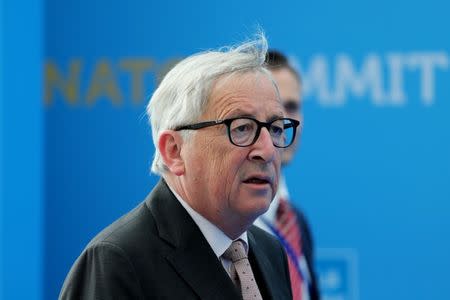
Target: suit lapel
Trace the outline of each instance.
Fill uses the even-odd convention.
[[[201,239],[194,235],[191,235],[191,240],[187,246],[177,248],[175,252],[167,258],[180,275],[194,289],[201,299],[239,299],[236,289],[228,275],[210,247],[209,244]]]
[[[189,285],[201,299],[239,299],[240,297],[227,273],[197,226],[193,220],[171,192],[164,181],[161,180],[147,199],[146,203],[153,215],[155,219],[160,237],[173,246],[173,251],[170,251],[166,258],[176,271]]]
[[[265,285],[260,287],[260,289],[265,288],[267,292],[270,299],[276,299],[275,294],[277,290],[277,286],[275,284],[275,279],[270,275],[276,274],[275,270],[273,270],[272,265],[269,259],[266,254],[262,251],[263,247],[259,245],[254,236],[250,230],[248,230],[249,250],[249,258],[252,262],[256,262],[257,266],[255,266],[259,271],[263,282],[258,282],[259,285]]]

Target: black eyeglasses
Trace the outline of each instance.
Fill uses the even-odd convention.
[[[188,125],[179,126],[174,129],[175,131],[186,130],[196,130],[207,127],[223,124],[227,125],[229,139],[232,144],[241,147],[250,146],[256,142],[260,134],[262,127],[265,127],[269,132],[274,146],[280,148],[285,148],[290,146],[294,142],[297,127],[299,126],[300,122],[294,119],[286,118],[282,118],[276,119],[270,122],[261,122],[253,118],[247,117],[239,117],[222,120],[209,121]]]

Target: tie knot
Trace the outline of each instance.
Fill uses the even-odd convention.
[[[247,258],[247,254],[244,246],[242,241],[240,240],[235,240],[230,246],[224,253],[222,256],[226,259],[230,260],[234,263],[242,259],[246,259]]]

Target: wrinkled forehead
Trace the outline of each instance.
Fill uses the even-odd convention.
[[[283,109],[277,87],[270,73],[264,69],[259,69],[254,71],[248,71],[244,73],[235,73],[222,76],[213,84],[209,97],[206,111],[210,116],[218,118],[233,117],[246,115],[264,119],[270,119],[283,116]]]

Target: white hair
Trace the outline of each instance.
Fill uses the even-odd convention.
[[[266,38],[263,33],[259,33],[255,39],[234,47],[222,48],[216,51],[208,51],[195,54],[179,62],[164,78],[153,94],[147,107],[147,114],[151,124],[153,140],[155,147],[155,154],[152,165],[151,171],[156,174],[162,174],[167,170],[157,146],[160,134],[163,130],[173,129],[181,125],[186,125],[198,121],[208,103],[212,87],[218,78],[226,74],[231,76],[237,74],[260,71],[269,75],[270,73],[265,69],[264,64],[268,46]],[[187,138],[188,134],[184,133],[183,137]]]

